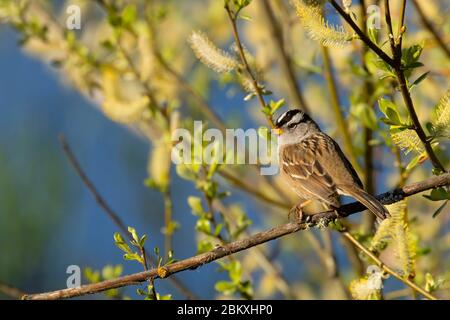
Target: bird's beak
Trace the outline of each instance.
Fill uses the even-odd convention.
[[[276,135],[281,135],[283,132],[284,131],[280,128],[274,128],[273,131]]]

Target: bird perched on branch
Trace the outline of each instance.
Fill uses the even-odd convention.
[[[324,204],[330,209],[335,210],[340,207],[340,195],[351,196],[360,202],[381,220],[389,217],[389,211],[373,196],[364,191],[362,183],[355,170],[338,145],[331,137],[321,131],[318,125],[303,111],[292,109],[282,114],[275,122],[275,130],[279,137],[278,142],[279,162],[281,175],[293,189],[302,201],[292,208],[289,213],[295,212],[301,221],[303,213],[303,208],[313,200],[318,200]]]

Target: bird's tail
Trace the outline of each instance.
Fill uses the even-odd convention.
[[[346,193],[357,200],[361,203],[374,214],[380,219],[383,220],[390,217],[389,211],[373,196],[363,190],[363,189],[352,187],[351,188],[347,188]]]

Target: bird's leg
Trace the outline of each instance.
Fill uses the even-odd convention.
[[[289,221],[292,214],[295,213],[297,220],[297,222],[302,222],[303,216],[303,208],[310,204],[313,201],[311,200],[307,200],[303,202],[301,202],[297,204],[289,210],[288,217]]]

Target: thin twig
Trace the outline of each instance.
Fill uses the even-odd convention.
[[[385,0],[386,19],[390,33],[391,45],[395,63],[393,67],[397,78],[402,95],[404,101],[409,113],[414,126],[414,129],[423,144],[430,160],[434,167],[439,169],[444,173],[446,170],[439,160],[433,150],[430,141],[427,137],[418,118],[409,90],[409,89],[402,65],[401,61],[402,51],[402,33],[400,31],[396,38],[392,33],[392,25],[389,6],[389,1]],[[400,26],[402,27],[398,30],[405,30],[403,24],[406,8],[406,0],[402,1]]]
[[[364,184],[368,193],[372,194],[376,193],[376,174],[374,168],[374,149],[371,143],[373,136],[373,130],[367,126],[364,126]],[[371,95],[374,91],[374,87],[370,79],[366,78],[364,81],[364,98],[367,103],[369,108],[375,109],[375,104],[370,104],[371,100]],[[360,13],[362,24],[362,29],[365,34],[367,34],[367,6],[365,0],[360,0]],[[372,229],[375,221],[375,215],[366,215],[363,222],[365,230],[368,232]],[[362,66],[366,73],[371,74],[367,66],[365,56],[368,51],[367,46],[362,46],[361,55],[361,60]]]
[[[403,0],[402,4],[401,21],[400,20],[401,27],[396,41],[394,34],[392,36],[392,24],[389,9],[389,4],[388,0],[385,0],[386,10],[386,23],[387,21],[390,36],[391,48],[394,58],[390,57],[374,43],[365,34],[357,25],[349,14],[348,14],[339,6],[335,0],[330,0],[331,4],[359,36],[362,41],[371,49],[384,61],[394,69],[403,98],[413,123],[414,129],[424,146],[430,160],[434,167],[446,173],[446,171],[434,152],[430,141],[427,137],[421,125],[414,107],[407,83],[401,63],[401,43],[402,33],[405,29],[403,25],[403,20],[405,15],[406,5],[406,0]]]
[[[373,42],[370,39],[358,26],[353,20],[351,16],[345,12],[343,8],[339,6],[335,0],[330,0],[331,5],[335,8],[338,12],[357,34],[362,41],[381,58],[390,65],[394,67],[394,60],[390,57],[381,49]]]
[[[0,282],[0,293],[2,293],[7,296],[14,299],[21,299],[27,293],[25,293],[21,290],[17,288],[12,286],[5,283]]]
[[[186,270],[195,269],[203,265],[219,259],[264,243],[310,227],[309,225],[300,222],[286,224],[261,232],[257,233],[247,238],[235,241],[225,245],[217,247],[213,250],[202,254],[179,261],[159,269],[155,269],[125,276],[115,279],[82,286],[78,288],[72,288],[37,294],[31,294],[24,297],[26,299],[47,299],[45,300],[68,298],[95,293],[115,288],[138,284],[145,281],[151,277],[169,277],[176,273]],[[384,204],[388,204],[400,201],[406,197],[437,187],[450,185],[450,173],[446,173],[439,176],[432,177],[426,180],[406,186],[401,189],[397,189],[383,194],[376,197]],[[338,209],[340,216],[347,216],[361,211],[362,209],[359,204],[352,203]],[[312,216],[311,224],[316,224],[325,219],[336,218],[336,213],[324,212]],[[409,281],[399,276],[399,280],[406,283],[412,287],[417,286]],[[162,273],[160,269],[164,269]]]
[[[355,149],[353,146],[352,139],[348,130],[348,124],[346,123],[340,107],[340,104],[337,85],[333,75],[332,64],[330,56],[328,50],[325,46],[321,46],[322,55],[323,59],[325,74],[325,78],[327,83],[330,96],[331,102],[336,122],[344,143],[344,148],[352,163],[358,173],[363,172],[359,164],[355,153]]]
[[[439,46],[445,53],[447,56],[447,58],[450,58],[450,49],[446,44],[436,29],[433,25],[427,18],[425,14],[420,6],[418,1],[416,0],[412,0],[413,5],[414,5],[422,23],[432,35]]]
[[[69,161],[84,184],[90,192],[96,202],[99,206],[108,216],[119,229],[130,241],[133,240],[132,235],[128,232],[128,228],[118,215],[111,207],[101,195],[87,175],[81,166],[80,162],[79,162],[68,143],[62,134],[58,137],[62,148]],[[185,285],[181,283],[178,279],[174,278],[171,283],[185,296],[190,299],[197,299],[196,295],[191,292]],[[157,263],[150,255],[151,263],[153,264]],[[143,248],[144,252],[145,254],[145,248]]]
[[[252,83],[254,92],[256,95],[262,108],[264,109],[266,108],[266,104],[265,100],[263,96],[263,92],[256,79],[255,75],[251,69],[246,57],[244,50],[237,27],[236,21],[237,17],[235,16],[227,3],[225,6],[225,9],[228,15],[230,22],[232,26],[233,34],[235,41],[240,57],[241,61],[244,66],[245,70],[250,78]],[[267,119],[272,128],[274,124],[271,116],[267,116]]]
[[[369,250],[366,248],[348,232],[344,231],[346,232],[342,232],[343,236],[349,240],[357,247],[373,260],[376,264],[386,272],[390,274],[417,292],[418,292],[428,299],[431,300],[437,300],[437,298],[407,278],[404,278],[391,268],[385,264]]]
[[[287,81],[287,85],[289,89],[290,96],[291,96],[295,105],[299,108],[308,113],[309,113],[309,109],[306,100],[303,96],[300,83],[297,81],[291,58],[286,51],[283,39],[283,33],[281,27],[276,18],[269,0],[261,0],[261,7],[266,18],[272,41],[274,42],[274,47],[277,54],[281,69]]]

